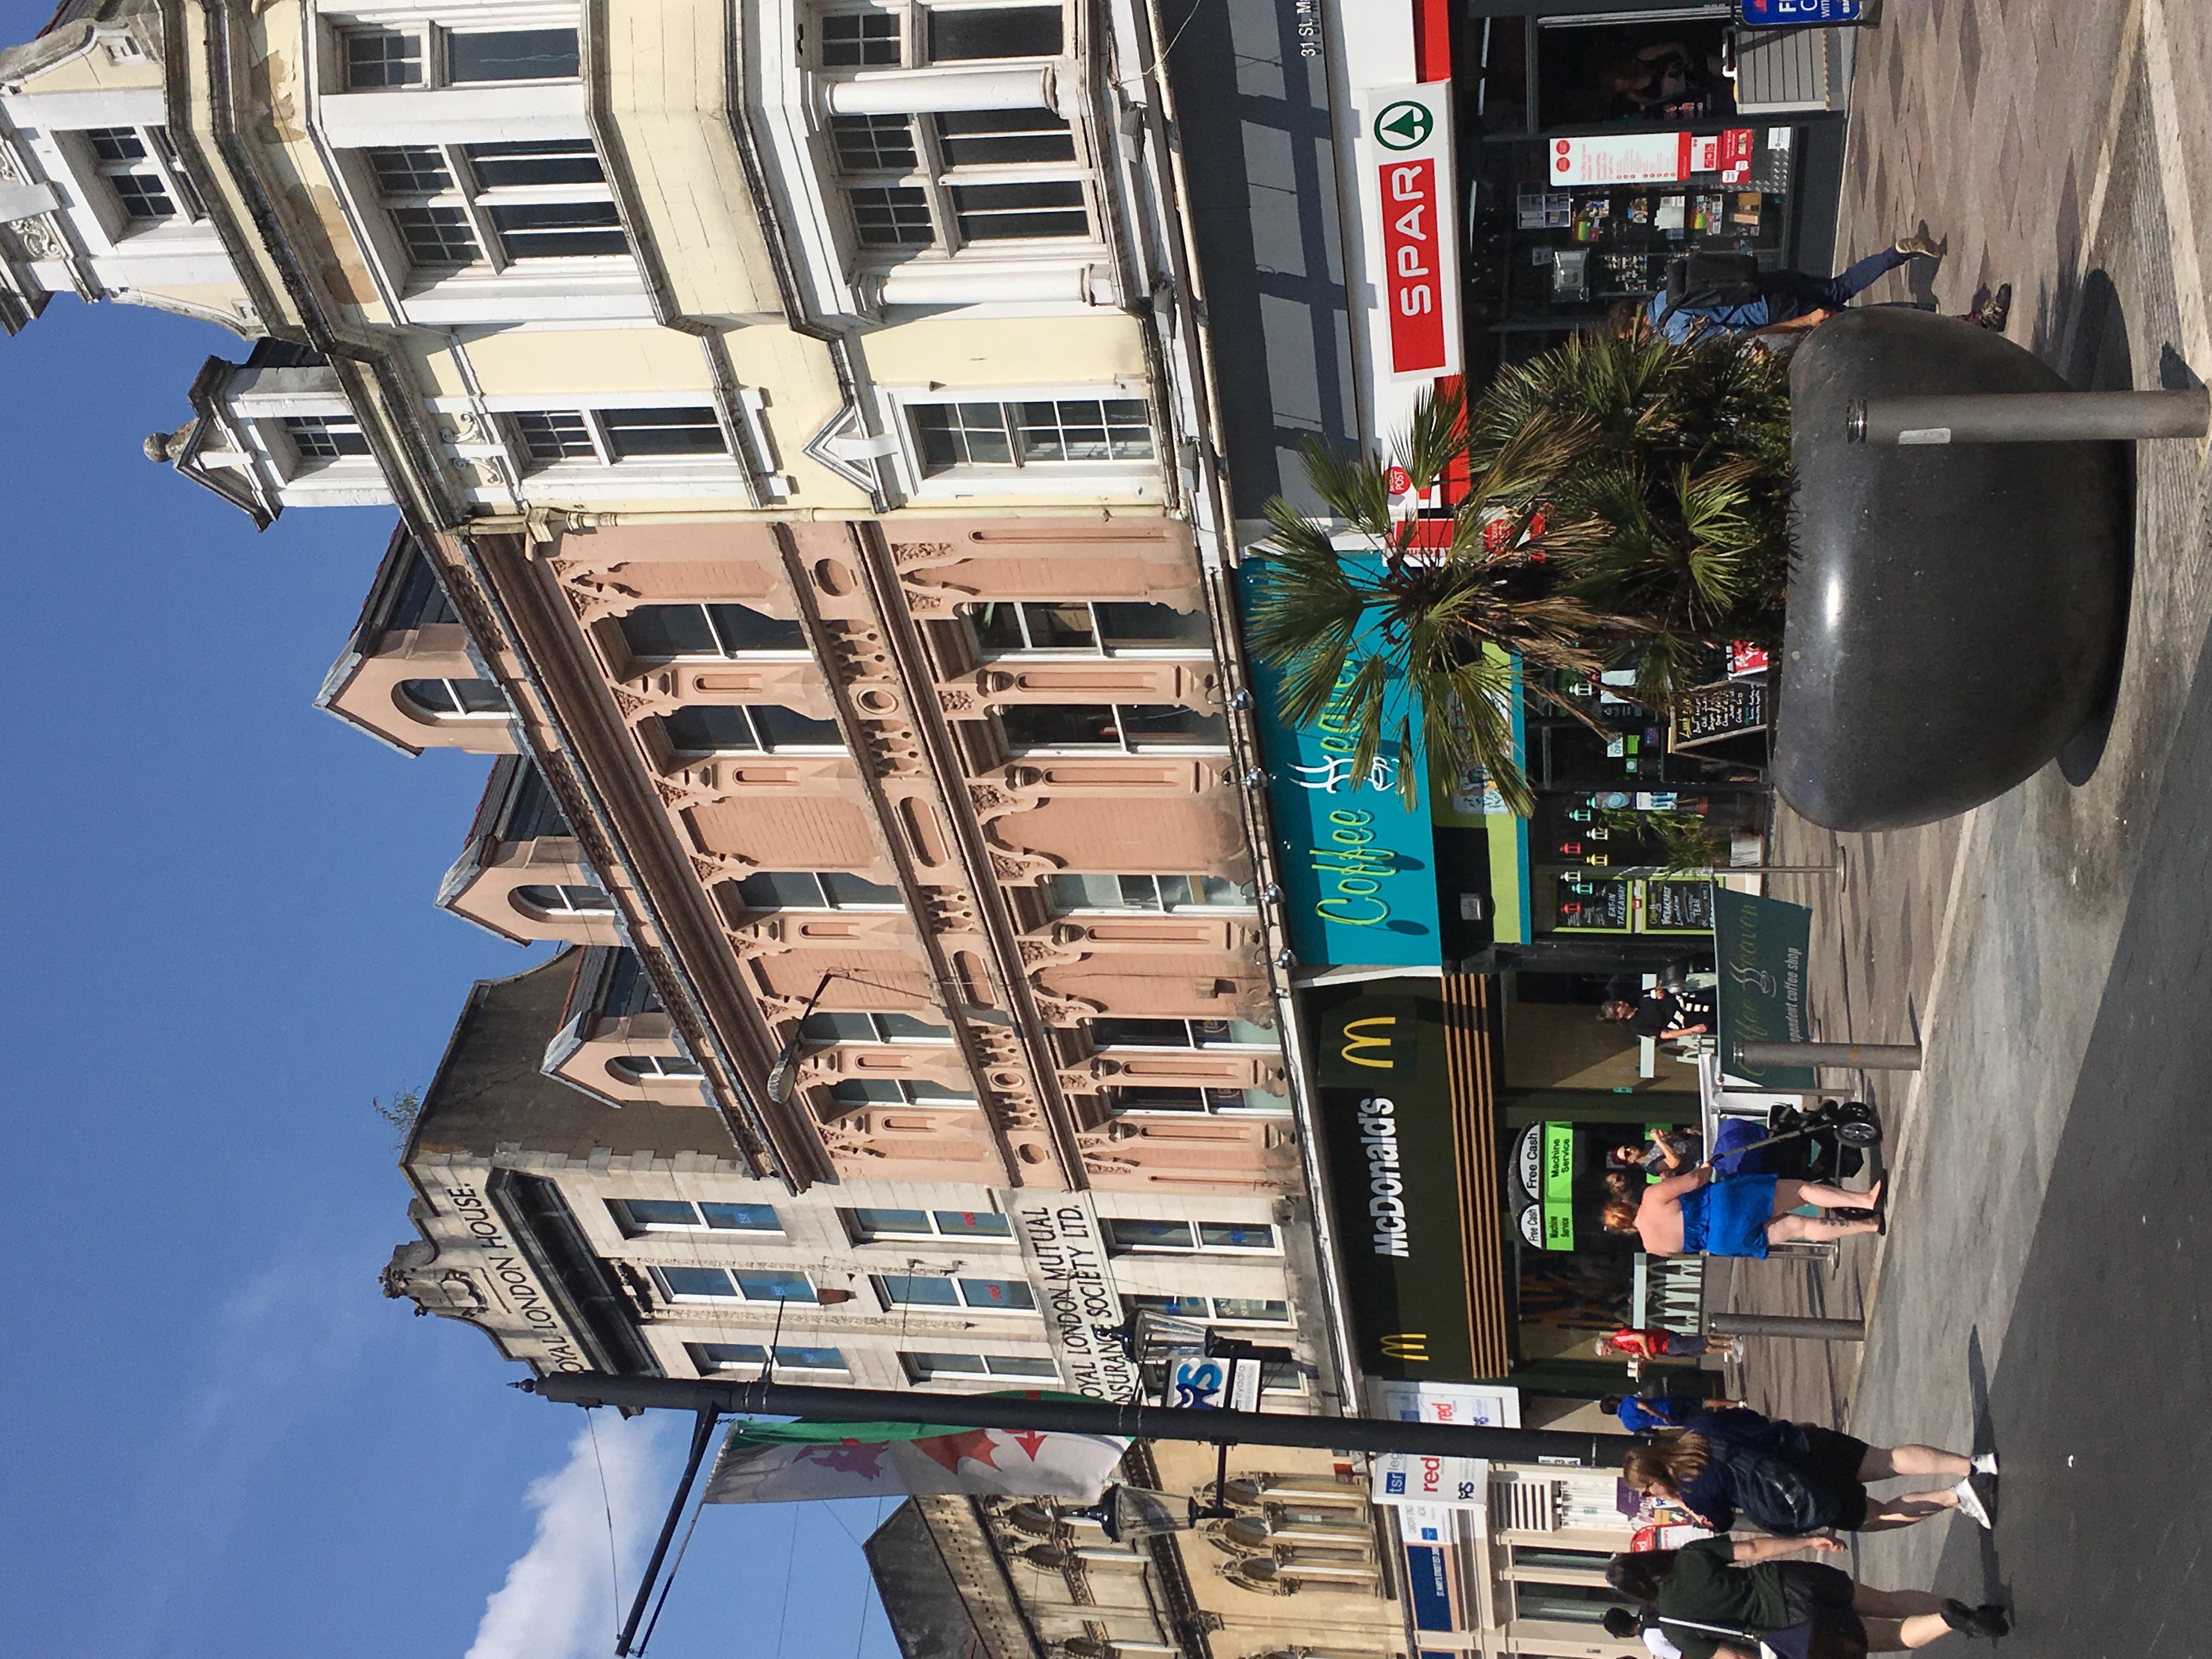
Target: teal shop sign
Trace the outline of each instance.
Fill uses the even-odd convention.
[[[1328,708],[1311,727],[1290,730],[1281,720],[1281,676],[1267,665],[1255,663],[1254,684],[1292,947],[1302,963],[1333,965],[1433,966],[1442,957],[1425,748],[1418,708],[1414,711],[1410,757],[1395,743],[1383,744],[1370,777],[1352,775],[1357,738],[1350,723]],[[1249,558],[1241,568],[1242,591],[1248,605],[1267,574],[1264,561]],[[1408,811],[1398,793],[1400,767],[1412,765],[1417,781],[1415,805]],[[1351,554],[1345,563],[1380,562],[1379,557]]]

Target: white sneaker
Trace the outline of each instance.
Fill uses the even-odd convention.
[[[1991,1519],[1978,1494],[1975,1492],[1969,1477],[1961,1480],[1952,1489],[1955,1495],[1957,1510],[1974,1521],[1984,1529],[1991,1529]]]
[[[1998,1462],[1996,1455],[1993,1450],[1972,1455],[1970,1460],[1972,1472],[1993,1478],[1998,1474]]]

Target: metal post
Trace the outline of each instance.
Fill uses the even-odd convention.
[[[915,1422],[969,1426],[1370,1452],[1401,1451],[1509,1462],[1557,1461],[1598,1467],[1616,1461],[1628,1443],[1613,1434],[1204,1409],[1154,1407],[1139,1403],[1057,1399],[1030,1395],[965,1395],[585,1373],[559,1373],[510,1385],[556,1402],[802,1418],[817,1422]]]
[[[1716,1311],[1707,1316],[1708,1329],[1717,1335],[1753,1336],[1822,1340],[1864,1341],[1865,1322],[1862,1320]]]
[[[1866,1070],[1919,1071],[1922,1064],[1922,1049],[1917,1044],[1883,1044],[1744,1042],[1735,1044],[1737,1060],[1744,1067],[1814,1066]]]
[[[2212,428],[2212,394],[2199,387],[2183,390],[2086,392],[2042,392],[1894,397],[1850,400],[1844,411],[1848,442],[1898,446],[2202,438]]]
[[[719,1413],[711,1407],[699,1409],[687,1463],[646,1568],[628,1618],[618,1636],[614,1652],[621,1659],[632,1653],[632,1642],[645,1615],[655,1583],[704,1456],[711,1444]]]

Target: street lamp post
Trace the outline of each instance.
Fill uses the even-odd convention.
[[[815,1422],[925,1422],[951,1425],[1371,1452],[1402,1452],[1514,1462],[1548,1462],[1594,1467],[1611,1461],[1632,1442],[1616,1433],[1535,1430],[1330,1416],[1151,1407],[1141,1403],[1055,1398],[1034,1393],[981,1395],[928,1394],[786,1384],[765,1381],[733,1382],[571,1372],[523,1380],[511,1386],[557,1403],[731,1414],[799,1417]]]

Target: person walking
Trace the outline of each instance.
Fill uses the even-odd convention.
[[[1674,1332],[1657,1328],[1623,1327],[1596,1340],[1596,1355],[1601,1358],[1620,1358],[1639,1360],[1663,1358],[1702,1358],[1710,1354],[1733,1360],[1743,1358],[1740,1338]]]
[[[1738,1407],[1742,1402],[1723,1396],[1711,1396],[1697,1393],[1602,1396],[1598,1402],[1603,1411],[1617,1417],[1629,1432],[1668,1432],[1680,1429],[1692,1418]]]
[[[1605,1575],[1612,1587],[1652,1608],[1651,1626],[1686,1659],[1757,1659],[1764,1638],[1800,1625],[1812,1626],[1811,1659],[1864,1652],[1905,1651],[1926,1646],[1953,1631],[1973,1638],[2008,1635],[2010,1622],[2002,1605],[1973,1606],[1919,1591],[1884,1591],[1855,1582],[1842,1570],[1822,1563],[1781,1559],[1802,1553],[1836,1553],[1849,1547],[1835,1538],[1735,1540],[1717,1536],[1676,1549],[1615,1554]],[[1608,1616],[1606,1628],[1615,1634],[1615,1621]]]
[[[1881,1182],[1863,1194],[1827,1184],[1761,1174],[1748,1174],[1717,1178],[1711,1164],[1647,1186],[1639,1200],[1616,1194],[1607,1196],[1600,1212],[1606,1230],[1638,1234],[1648,1253],[1765,1258],[1773,1243],[1820,1242],[1887,1230],[1880,1208]],[[1808,1218],[1791,1213],[1803,1204],[1830,1210],[1828,1216]]]
[[[1856,262],[1838,276],[1823,277],[1790,269],[1761,273],[1759,296],[1738,306],[1671,307],[1664,291],[1654,296],[1644,313],[1651,327],[1677,343],[1685,343],[1701,331],[1772,337],[1814,327],[1847,306],[1852,299],[1884,276],[1919,258],[1939,258],[1942,249],[1931,238],[1916,234],[1900,238],[1889,247]],[[2002,332],[2008,319],[2012,289],[2008,283],[1958,319]],[[1934,310],[1932,302],[1893,301],[1899,307]]]
[[[1675,1501],[1716,1532],[1729,1531],[1739,1514],[1771,1533],[1800,1536],[1827,1527],[1865,1532],[1899,1528],[1955,1508],[1987,1529],[1991,1518],[1972,1483],[1973,1475],[1996,1475],[1995,1454],[1969,1457],[1918,1443],[1881,1448],[1820,1425],[1776,1421],[1749,1409],[1733,1408],[1691,1417],[1674,1437],[1632,1447],[1625,1454],[1622,1480],[1633,1491]],[[1955,1477],[1953,1484],[1892,1498],[1873,1498],[1867,1490],[1869,1482],[1931,1475]]]

